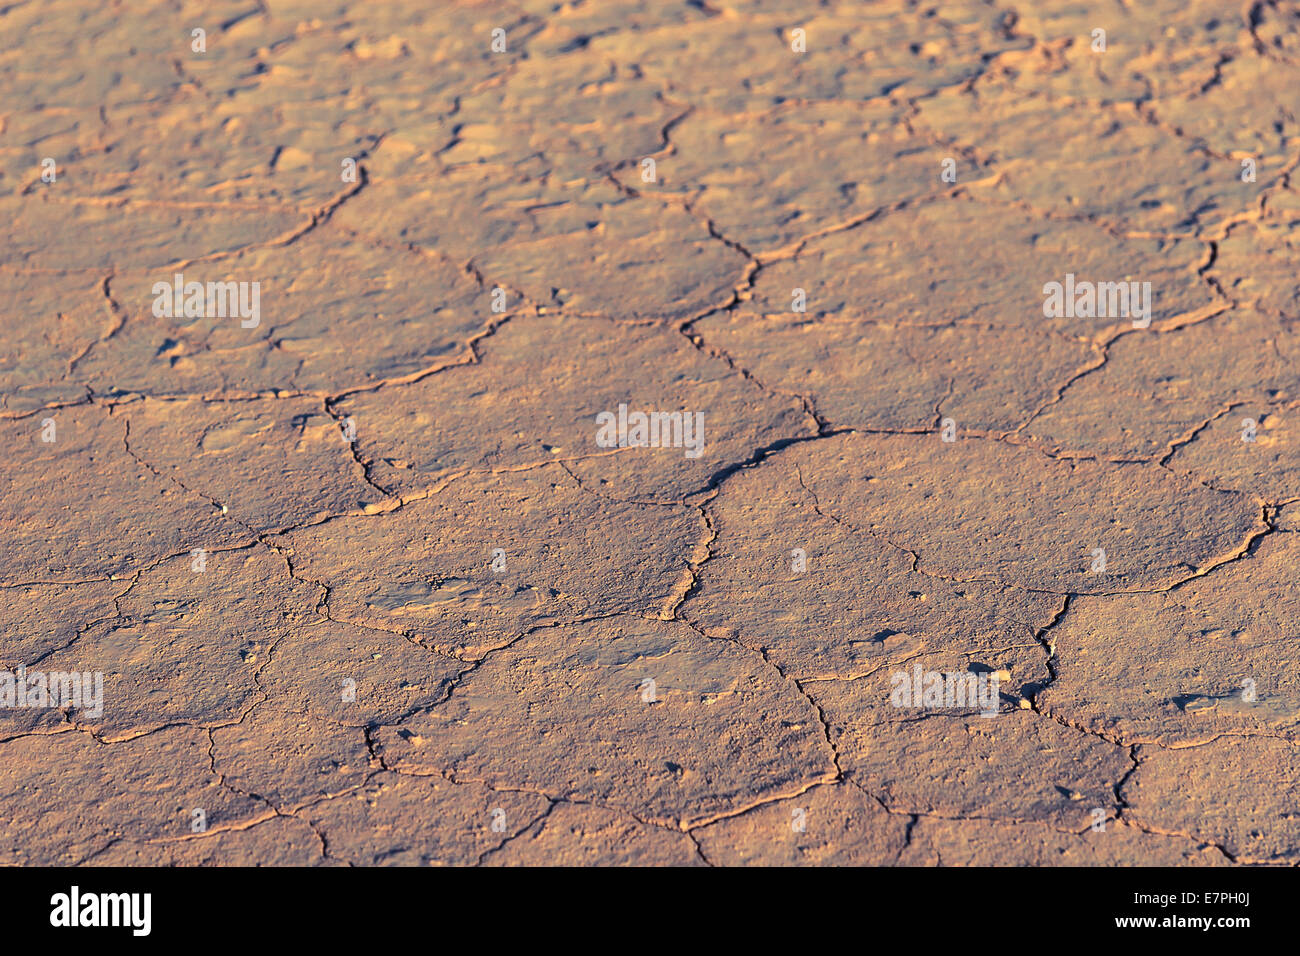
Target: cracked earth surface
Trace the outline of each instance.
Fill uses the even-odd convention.
[[[1300,864],[1300,279],[1300,3],[1167,0],[1127,3],[486,0],[456,4],[233,0],[109,3],[21,0],[0,7],[0,207],[9,226],[0,267],[0,668],[103,674],[103,708],[0,706],[0,862],[12,864],[794,864]],[[1150,319],[1045,317],[1043,285],[1066,276],[1151,282]],[[620,406],[704,414],[702,450],[598,445],[596,418]],[[998,674],[997,713],[893,706],[892,677],[914,670]],[[260,285],[260,323],[207,314],[159,315],[152,287],[174,277]]]

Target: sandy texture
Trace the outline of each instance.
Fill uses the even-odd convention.
[[[20,0],[0,7],[0,214],[7,225],[0,281],[0,830],[0,863],[214,865],[1205,865],[1300,864],[1300,238],[1300,3],[965,0],[795,3],[778,0],[478,0],[460,3]],[[1135,283],[1123,309],[1045,306],[1069,282]],[[944,674],[993,690],[988,698],[943,698]],[[898,687],[938,675],[939,697],[899,697]],[[88,677],[75,701],[57,674]],[[638,442],[635,415],[663,414]]]

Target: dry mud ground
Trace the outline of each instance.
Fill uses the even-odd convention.
[[[1297,139],[1300,3],[1214,0],[786,3],[755,0],[425,3],[19,0],[0,8],[0,204],[7,227],[0,276],[0,579],[0,822],[3,863],[429,864],[1293,864],[1300,860],[1300,463]],[[694,428],[647,445],[601,432],[619,410],[677,412]],[[899,690],[934,674],[972,674],[996,713]],[[1087,307],[1086,283],[1134,282],[1131,306]],[[1049,283],[1070,281],[1076,296],[1054,310]]]

